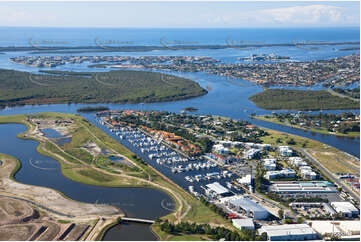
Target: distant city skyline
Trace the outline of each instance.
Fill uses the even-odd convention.
[[[256,27],[260,28],[301,27],[360,27],[360,2],[354,2],[0,2],[0,26],[17,27],[23,26],[36,27],[89,27],[130,28],[222,28],[228,27],[235,28]]]

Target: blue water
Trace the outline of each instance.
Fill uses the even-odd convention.
[[[0,27],[0,46],[30,46],[29,39],[32,38],[32,43],[48,41],[53,46],[96,46],[94,41],[97,37],[100,42],[108,43],[112,41],[113,46],[134,45],[155,45],[160,46],[160,38],[169,43],[175,42],[180,43],[198,45],[215,44],[224,45],[228,42],[242,44],[283,43],[332,42],[360,41],[360,28],[354,28],[268,29],[112,29],[90,28],[10,28]],[[254,124],[314,139],[325,143],[359,157],[360,153],[360,139],[318,134],[256,120],[249,119],[249,113],[266,114],[272,113],[257,107],[248,100],[250,96],[263,90],[261,87],[247,81],[227,78],[201,73],[175,73],[198,82],[204,88],[211,85],[212,89],[206,96],[174,102],[146,104],[111,104],[107,106],[112,109],[131,109],[164,110],[175,112],[180,112],[183,108],[191,106],[198,108],[197,114],[212,114],[226,116],[237,119],[250,120]],[[154,55],[180,55],[209,56],[220,60],[224,63],[235,63],[238,57],[248,56],[252,53],[259,54],[275,53],[277,55],[290,56],[292,61],[309,61],[339,57],[360,52],[359,50],[343,51],[339,49],[356,45],[333,46],[325,45],[313,50],[293,46],[283,47],[266,47],[255,49],[244,49],[230,48],[214,50],[166,50],[146,52],[87,53],[73,54],[71,55],[124,55],[131,56]],[[50,111],[68,112],[75,113],[77,108],[85,105],[49,105],[20,107],[7,109],[0,111],[1,115]],[[38,72],[39,68],[10,63],[7,58],[22,55],[34,55],[27,52],[8,52],[0,56],[0,68],[14,69],[32,72]],[[72,64],[57,67],[56,70],[84,71],[108,71],[108,69],[90,69],[86,66],[90,63]],[[90,120],[94,122],[92,114],[80,114]],[[342,112],[341,109],[327,112],[337,113]],[[310,89],[323,89],[319,85]],[[59,55],[59,54],[43,54],[38,55]],[[359,113],[359,109],[352,112]]]
[[[214,44],[225,45],[228,38],[228,43],[250,44],[275,43],[285,43],[315,41],[335,41],[339,42],[348,41],[359,41],[360,29],[355,27],[337,28],[296,28],[292,29],[280,28],[254,28],[256,29],[244,28],[210,29],[171,29],[167,28],[155,29],[146,29],[138,28],[134,29],[126,28],[50,28],[28,27],[0,27],[0,46],[30,46],[30,42],[43,46],[51,45],[56,46],[96,46],[95,42],[114,46],[135,45],[161,45],[160,39],[163,39],[163,43],[167,43],[171,45],[175,43],[186,45],[201,45]]]
[[[40,130],[44,133],[47,138],[61,138],[63,135],[59,133],[59,132],[55,130],[50,128],[48,128]]]
[[[26,126],[18,124],[0,124],[0,152],[11,155],[19,159],[21,163],[21,169],[15,175],[16,181],[27,184],[46,187],[55,189],[61,192],[66,196],[75,200],[88,203],[104,203],[121,208],[129,217],[133,217],[153,219],[163,216],[170,212],[162,207],[162,201],[172,203],[173,201],[170,196],[160,190],[148,188],[133,188],[129,187],[119,188],[104,187],[88,185],[73,181],[65,177],[62,173],[58,161],[50,157],[38,153],[36,149],[39,143],[33,140],[26,140],[18,138],[16,135],[26,130]],[[146,198],[147,203],[144,202]]]

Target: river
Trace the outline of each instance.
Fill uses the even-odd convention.
[[[311,132],[258,120],[251,119],[249,116],[252,112],[259,115],[270,114],[273,112],[259,108],[247,99],[251,96],[263,90],[262,87],[248,81],[223,77],[201,73],[189,73],[181,75],[195,81],[200,84],[203,88],[212,87],[208,94],[200,97],[184,100],[172,102],[139,104],[100,104],[109,106],[110,109],[128,109],[151,110],[158,110],[174,112],[180,113],[183,108],[192,106],[199,110],[194,114],[208,114],[224,116],[236,119],[247,120],[257,125],[313,139],[329,145],[339,149],[360,158],[360,138],[341,137],[332,135],[328,135]],[[77,108],[88,106],[84,104],[56,104],[52,105],[42,105],[24,106],[8,108],[0,111],[0,115],[9,115],[23,113],[50,112],[54,112],[77,113]],[[81,115],[88,119],[94,124],[96,124],[93,114],[85,114],[81,113]],[[343,111],[342,110],[326,111],[335,114]],[[359,110],[350,110],[354,112],[359,113]],[[287,112],[287,110],[283,110],[278,112]],[[105,130],[109,135],[109,131]]]

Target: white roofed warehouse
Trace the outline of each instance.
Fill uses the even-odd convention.
[[[259,234],[266,233],[268,237],[268,240],[275,241],[295,241],[312,240],[316,240],[320,238],[320,237],[309,225],[305,224],[284,224],[286,225],[264,226],[263,226],[258,230]]]
[[[217,182],[213,182],[215,183],[211,183],[205,186],[207,187],[206,193],[209,195],[211,195],[219,197],[227,196],[232,195],[232,192],[231,192],[226,188],[219,183]]]
[[[242,230],[242,229],[253,230],[255,229],[255,225],[254,224],[253,219],[249,218],[247,219],[232,219],[232,223],[237,229]]]
[[[332,202],[331,205],[335,210],[337,213],[341,213],[343,217],[358,217],[360,213],[359,212],[359,211],[352,203],[348,202]]]
[[[225,204],[231,208],[241,212],[246,212],[248,217],[253,217],[253,219],[262,220],[263,220],[267,219],[270,214],[267,210],[258,204],[254,202],[248,198],[239,196],[233,196],[228,199],[224,200]]]

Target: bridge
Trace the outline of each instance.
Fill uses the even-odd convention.
[[[136,218],[122,217],[122,219],[121,217],[122,221],[133,222],[143,223],[152,224],[156,221],[153,220],[150,220],[146,219]]]

